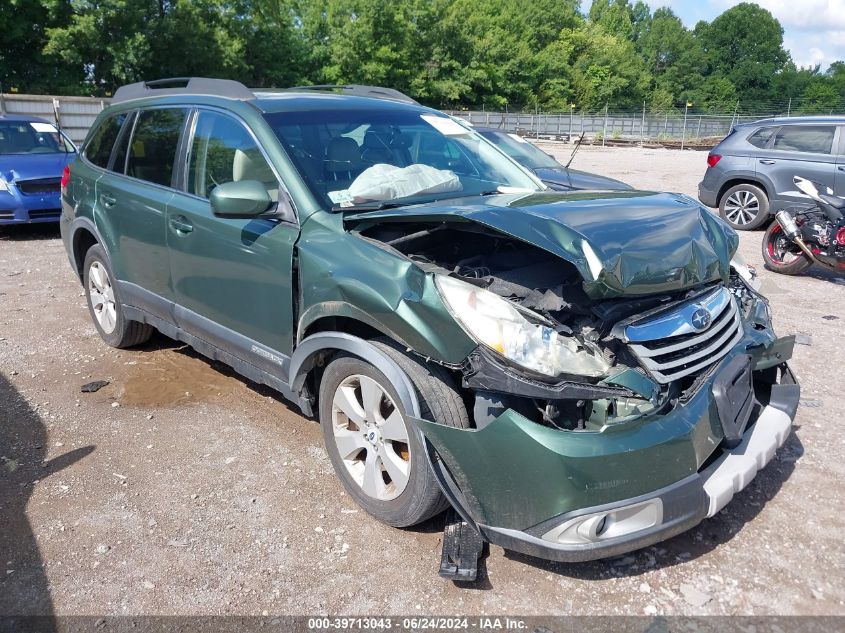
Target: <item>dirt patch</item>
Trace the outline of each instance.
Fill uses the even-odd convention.
[[[233,374],[230,368],[222,364],[205,360],[189,347],[169,349],[159,349],[148,352],[126,364],[123,374],[114,377],[110,386],[113,395],[122,406],[165,408],[178,407],[200,402],[217,402],[222,401],[245,389],[244,382]]]

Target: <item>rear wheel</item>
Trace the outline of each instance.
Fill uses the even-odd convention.
[[[146,342],[152,334],[154,328],[145,324],[127,319],[124,315],[118,291],[113,282],[114,276],[103,248],[98,244],[93,246],[87,251],[83,266],[83,281],[90,314],[97,330],[103,340],[113,347],[126,348]]]
[[[448,505],[428,465],[423,438],[413,427],[391,383],[379,369],[357,357],[341,355],[327,366],[320,385],[319,408],[321,425],[327,450],[337,475],[350,496],[371,515],[388,524],[398,527],[415,525],[444,510]],[[410,379],[415,388],[422,417],[444,425],[465,428],[469,426],[469,419],[465,406],[448,373],[439,366],[427,363],[396,348],[387,341],[373,341],[375,345],[395,362]]]
[[[747,183],[742,183],[727,190],[720,199],[719,208],[720,216],[736,230],[753,230],[763,225],[769,219],[769,202],[765,193],[760,187]]]
[[[812,263],[796,244],[786,236],[780,224],[773,222],[765,232],[762,245],[762,253],[766,268],[775,272],[788,275],[794,275],[799,274],[811,267]]]

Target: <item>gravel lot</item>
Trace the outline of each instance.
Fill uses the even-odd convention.
[[[845,320],[845,280],[816,270],[800,278],[777,277],[762,269],[761,232],[741,234],[741,253],[760,270],[780,334],[804,333],[809,344],[797,346],[793,366],[804,388],[795,431],[764,472],[719,515],[673,540],[615,560],[573,565],[547,563],[491,547],[480,582],[466,589],[438,578],[442,518],[412,530],[396,530],[375,522],[355,506],[334,476],[317,426],[270,392],[160,336],[142,350],[116,351],[101,343],[89,319],[81,288],[72,274],[56,229],[0,230],[0,613],[118,614],[382,613],[405,614],[845,614],[845,522],[841,508],[845,460],[842,334]],[[572,166],[613,176],[639,187],[694,193],[706,162],[704,153],[660,150],[584,148]],[[96,393],[80,393],[81,384],[106,379],[111,384]],[[568,148],[544,143],[546,149],[566,158]]]

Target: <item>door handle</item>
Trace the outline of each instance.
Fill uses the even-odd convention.
[[[193,226],[188,219],[183,216],[177,216],[169,220],[169,225],[173,231],[180,235],[189,233],[193,231]]]
[[[109,208],[115,205],[117,201],[116,198],[106,193],[102,193],[99,198],[101,203],[106,207]]]
[[[761,158],[760,163],[767,165],[772,165],[776,163],[776,161],[774,160],[762,159]]]
[[[838,168],[839,171],[841,171],[845,172],[845,165],[839,165]]]

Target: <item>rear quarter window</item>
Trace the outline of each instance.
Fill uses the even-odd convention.
[[[748,137],[747,141],[752,145],[759,148],[765,148],[777,128],[773,127],[764,127],[757,130]]]
[[[111,152],[118,135],[127,116],[127,113],[120,113],[106,118],[102,122],[94,132],[91,138],[87,144],[84,151],[84,155],[90,162],[99,167],[106,168],[108,165]]]

